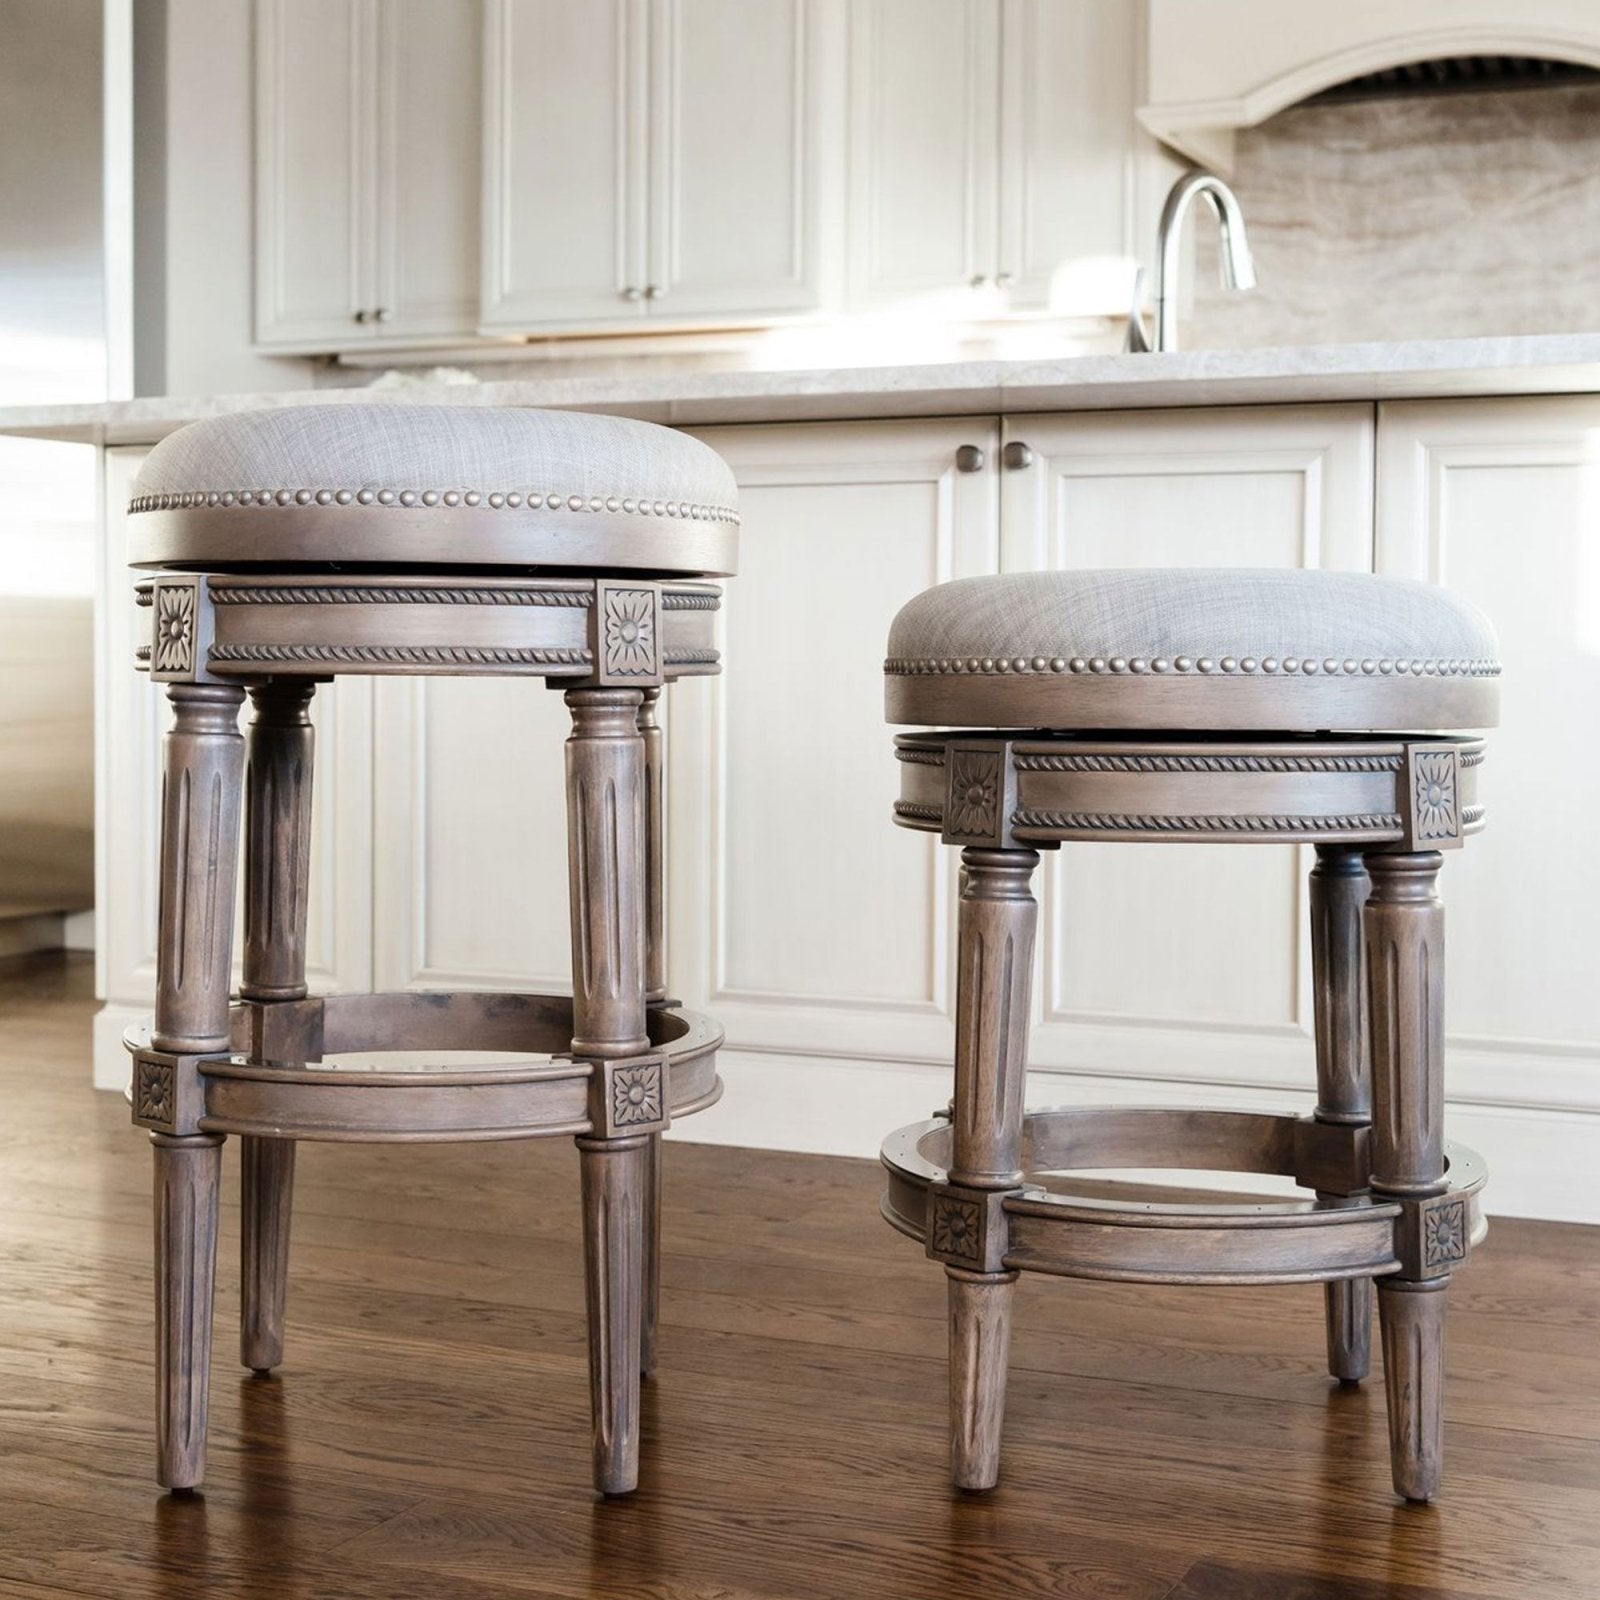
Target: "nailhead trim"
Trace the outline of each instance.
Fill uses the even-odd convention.
[[[887,676],[959,675],[1072,675],[1341,676],[1449,676],[1492,677],[1501,675],[1500,663],[1491,660],[1449,659],[1300,658],[1210,657],[1044,657],[888,658],[883,667]]]
[[[477,490],[361,489],[255,489],[161,493],[133,497],[128,508],[130,514],[176,510],[306,506],[331,507],[474,508],[616,513],[660,516],[705,522],[723,522],[738,526],[741,520],[736,509],[711,504],[632,497],[564,495],[539,491],[484,492]]]

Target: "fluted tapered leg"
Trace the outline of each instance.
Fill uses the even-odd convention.
[[[955,1079],[949,1185],[981,1195],[1019,1186],[1032,956],[1038,910],[1029,885],[1039,857],[1033,850],[968,849],[964,851],[959,933]],[[1016,1273],[996,1269],[970,1270],[947,1261],[949,1316],[952,1480],[958,1488],[977,1490],[992,1488],[998,1480],[1011,1309]]]
[[[1440,854],[1371,854],[1367,861],[1372,886],[1365,910],[1373,1088],[1372,1185],[1374,1195],[1400,1201],[1410,1213],[1445,1189],[1443,1142],[1443,1077],[1444,943],[1443,909],[1435,891]],[[1439,1488],[1442,1452],[1442,1399],[1448,1270],[1425,1260],[1404,1273],[1378,1280],[1394,1484],[1398,1493],[1414,1502],[1431,1499]]]
[[[296,1146],[293,1140],[246,1137],[241,1140],[241,1325],[240,1358],[244,1365],[262,1376],[281,1364],[283,1357],[287,1278]]]
[[[236,721],[243,691],[229,686],[174,684],[168,690],[175,718],[164,745],[157,988],[151,1047],[167,1054],[172,1105],[192,1103],[198,1068],[194,1058],[227,1051],[229,1041],[229,989],[243,748]],[[221,1136],[196,1132],[152,1134],[154,1165],[158,1482],[182,1491],[199,1485],[204,1475]]]
[[[642,689],[637,723],[643,744],[645,789],[644,841],[646,930],[645,991],[647,1006],[661,1005],[668,997],[666,966],[663,735],[657,716],[660,688]],[[663,1176],[663,1155],[661,1135],[649,1135],[645,1189],[643,1286],[640,1363],[643,1376],[655,1371],[661,1283],[661,1199]]]
[[[243,998],[267,1003],[298,1000],[308,993],[305,979],[314,746],[309,710],[316,685],[310,681],[280,680],[250,689],[254,713],[248,729],[245,792],[245,872]],[[241,1139],[241,1362],[261,1374],[282,1362],[295,1154],[294,1142],[246,1136]]]
[[[649,1049],[646,1024],[645,750],[637,722],[642,697],[638,689],[576,689],[566,693],[574,728],[567,744],[567,767],[574,1015],[573,1056],[591,1061],[600,1093],[590,1099],[597,1134],[612,1121],[605,1092],[607,1064],[643,1056]],[[596,1488],[606,1494],[628,1493],[637,1486],[644,1281],[644,1243],[650,1134],[611,1127],[608,1136],[580,1137]],[[655,1094],[666,1092],[658,1074]]]
[[[662,1137],[658,1134],[645,1135],[643,1191],[640,1344],[640,1371],[642,1376],[649,1377],[656,1368],[661,1276],[661,1228],[663,1165]]]
[[[210,1351],[222,1135],[179,1137],[151,1134],[154,1157],[154,1220],[155,1230],[158,1481],[163,1488],[187,1491],[203,1480],[205,1465]]]
[[[1362,910],[1370,885],[1361,853],[1335,845],[1317,847],[1317,862],[1309,878],[1318,1097],[1317,1121],[1362,1127],[1371,1121],[1371,1093],[1365,1009]],[[1369,1373],[1373,1292],[1370,1278],[1330,1282],[1324,1289],[1329,1372],[1344,1384],[1356,1384]],[[1318,1191],[1318,1198],[1333,1205],[1361,1203],[1365,1189],[1347,1195]]]

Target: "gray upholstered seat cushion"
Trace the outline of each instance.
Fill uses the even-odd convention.
[[[732,573],[738,521],[736,487],[725,462],[700,441],[671,429],[623,418],[516,408],[351,403],[234,413],[189,425],[155,446],[139,474],[130,511],[131,560],[138,566],[344,562],[446,565],[543,565],[709,574]]]
[[[958,580],[926,591],[904,606],[891,626],[886,667],[890,722],[984,727],[1425,730],[1492,726],[1499,669],[1494,628],[1477,609],[1435,585],[1359,574],[1272,569],[1105,569],[1008,574]]]

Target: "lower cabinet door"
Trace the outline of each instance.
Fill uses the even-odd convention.
[[[1305,883],[1312,853],[1288,847],[1155,843],[1146,845],[1068,845],[1047,856],[1040,877],[1041,913],[1032,1061],[1035,1067],[1239,1085],[1311,1087],[1313,1067]],[[1110,567],[1261,566],[1369,570],[1372,556],[1373,408],[1365,404],[1008,417],[1001,485],[1004,566],[1009,570]],[[1049,1103],[1049,1084],[1034,1083],[1034,1103]]]
[[[678,685],[669,694],[671,983],[686,1003],[714,1012],[735,1049],[789,1055],[949,1058],[953,1042],[950,925],[953,853],[892,824],[899,777],[883,712],[882,669],[889,623],[901,604],[937,581],[992,570],[999,554],[995,419],[720,428],[699,433],[730,462],[741,487],[740,575],[727,583],[721,619],[722,676]],[[731,1103],[717,1138],[735,1137]]]
[[[1443,583],[1484,609],[1498,630],[1503,668],[1500,726],[1490,732],[1481,782],[1487,805],[1486,830],[1448,857],[1439,882],[1450,931],[1447,1006],[1451,1098],[1487,1107],[1543,1108],[1552,1115],[1499,1113],[1482,1142],[1493,1164],[1495,1203],[1525,1210],[1508,1179],[1524,1166],[1535,1215],[1594,1218],[1593,1151],[1574,1163],[1557,1141],[1600,1112],[1600,990],[1594,980],[1600,941],[1600,855],[1585,845],[1600,785],[1600,745],[1593,736],[1600,696],[1600,398],[1567,397],[1387,404],[1380,411],[1377,559],[1380,571]]]
[[[570,725],[562,698],[539,679],[438,678],[389,678],[374,685],[374,963],[377,988],[519,989],[570,993],[563,743]]]

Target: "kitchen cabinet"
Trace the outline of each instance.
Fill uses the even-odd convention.
[[[476,324],[478,282],[481,0],[256,0],[256,343],[287,352],[423,343],[468,335]]]
[[[956,576],[1060,566],[1249,564],[1377,571],[1443,582],[1486,608],[1503,636],[1504,712],[1485,768],[1489,831],[1448,863],[1441,885],[1454,936],[1448,1012],[1453,1127],[1498,1164],[1510,1208],[1592,1217],[1578,1178],[1593,1163],[1550,1161],[1551,1140],[1582,1148],[1600,1077],[1600,1008],[1583,963],[1600,942],[1600,866],[1530,843],[1579,836],[1600,770],[1580,736],[1600,682],[1600,398],[1574,397],[1225,408],[703,428],[742,485],[742,567],[720,615],[724,676],[678,684],[666,695],[669,960],[674,992],[727,1027],[734,1094],[704,1136],[865,1151],[893,1120],[937,1102],[951,1050],[956,853],[891,825],[895,771],[879,676],[887,627],[898,606],[926,586]],[[561,697],[528,680],[344,680],[320,692],[311,964],[316,987],[565,987],[568,979]],[[1304,849],[1071,845],[1044,860],[1032,1052],[1036,1100],[1186,1097],[1292,1108],[1307,1102],[1313,1078]],[[120,1028],[150,1005],[161,696],[129,669],[136,621],[120,556],[121,512],[141,451],[106,454],[107,557],[102,579],[99,957],[107,1007],[95,1038],[99,1081],[121,1081]],[[1539,760],[1551,747],[1573,750],[1556,784]]]
[[[887,623],[901,604],[932,583],[993,570],[1000,555],[996,420],[976,419],[697,429],[730,463],[741,486],[741,575],[729,583],[722,630],[723,676],[677,686],[669,696],[670,982],[688,1005],[714,1010],[736,1049],[808,1055],[936,1056],[948,1052],[953,1025],[951,853],[890,825],[897,775],[882,714],[881,673]],[[961,450],[977,450],[985,466],[963,472]]]
[[[1439,886],[1452,924],[1467,930],[1451,944],[1447,1000],[1452,1090],[1486,1105],[1523,1104],[1591,1114],[1600,1070],[1600,997],[1594,982],[1595,951],[1600,950],[1600,859],[1583,846],[1600,788],[1600,752],[1591,736],[1600,690],[1600,397],[1385,403],[1380,409],[1376,557],[1379,571],[1444,583],[1484,609],[1499,631],[1503,668],[1501,726],[1491,735],[1483,774],[1489,825],[1480,841],[1448,861]],[[1566,1167],[1531,1145],[1526,1154],[1566,1187],[1564,1198],[1551,1193],[1549,1215],[1592,1215],[1593,1162]],[[1536,1140],[1541,1128],[1524,1118],[1509,1120],[1502,1138]]]
[[[490,332],[523,332],[547,327],[724,322],[777,317],[813,310],[822,303],[823,207],[831,162],[825,84],[838,16],[832,0],[606,0],[580,7],[554,0],[487,0],[482,327]]]
[[[1038,1067],[1279,1085],[1314,1083],[1304,882],[1312,858],[1305,850],[1149,845],[1067,846],[1048,857],[1040,877],[1039,968],[1031,1059]],[[1118,566],[1267,566],[1363,571],[1371,569],[1374,424],[1371,406],[1355,404],[1007,417],[1001,470],[1002,560],[1005,570]]]
[[[1156,149],[1136,128],[1138,14],[1132,0],[857,0],[851,7],[849,87],[849,298],[852,309],[899,310],[972,318],[1039,308],[1075,315],[1122,313],[1128,308],[1141,217],[1156,204]]]

